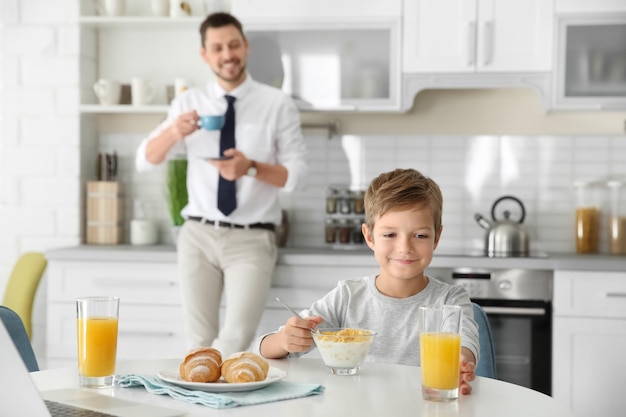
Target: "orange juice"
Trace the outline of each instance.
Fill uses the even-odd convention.
[[[422,383],[425,387],[443,390],[452,390],[458,388],[459,381],[460,351],[460,335],[455,333],[435,332],[427,332],[420,335],[420,344],[422,375]]]
[[[88,377],[97,377],[113,375],[115,371],[118,327],[118,319],[111,317],[91,317],[86,319],[78,319],[78,358],[79,374]]]

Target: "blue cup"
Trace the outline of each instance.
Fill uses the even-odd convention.
[[[208,130],[221,130],[224,124],[225,119],[224,115],[206,115],[199,117],[198,125],[202,127],[203,129]]]

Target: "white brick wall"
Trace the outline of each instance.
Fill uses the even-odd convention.
[[[3,294],[10,271],[19,254],[28,251],[44,251],[50,248],[78,244],[80,240],[79,216],[81,177],[79,156],[80,152],[78,101],[79,69],[78,0],[1,0],[0,6],[0,254],[0,294]],[[33,343],[36,351],[42,350],[44,329],[42,294],[38,294],[35,310]]]

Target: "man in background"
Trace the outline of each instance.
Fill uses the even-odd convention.
[[[188,156],[187,185],[189,201],[180,213],[186,219],[177,238],[178,265],[182,300],[189,347],[212,346],[226,355],[247,349],[254,336],[264,308],[277,256],[274,228],[281,222],[279,190],[291,191],[302,186],[308,172],[298,110],[292,100],[278,89],[252,80],[246,69],[249,45],[240,22],[232,15],[220,12],[209,15],[200,26],[201,45],[200,54],[217,78],[199,88],[191,88],[173,100],[167,118],[142,142],[137,151],[136,164],[139,171],[147,170],[182,152]],[[208,130],[199,126],[200,117],[207,115],[225,115],[222,129]],[[221,329],[219,325],[219,308],[223,292],[226,308]]]

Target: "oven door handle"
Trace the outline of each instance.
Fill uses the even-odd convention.
[[[544,308],[508,307],[481,306],[485,313],[490,314],[494,314],[516,316],[529,316],[527,315],[536,316],[542,316],[546,315],[546,309]]]

